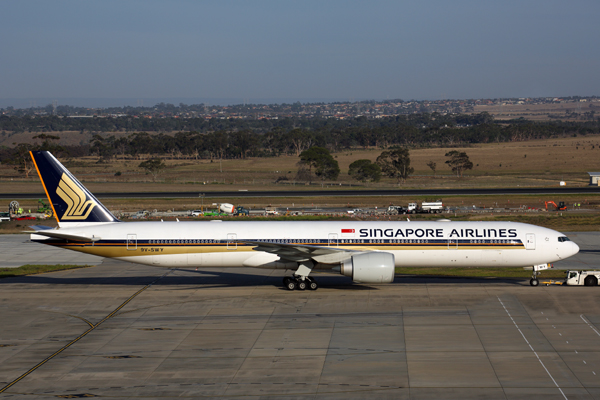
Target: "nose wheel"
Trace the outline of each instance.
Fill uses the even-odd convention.
[[[294,276],[290,277],[283,277],[283,284],[285,288],[291,291],[296,290],[317,290],[318,285],[315,279],[307,276],[303,279],[299,276]]]
[[[540,275],[540,272],[534,270],[532,277],[530,280],[530,285],[534,287],[537,286],[539,286],[539,281],[537,278],[538,275]]]
[[[535,287],[539,285],[539,280],[536,278],[531,278],[530,281],[530,285]]]

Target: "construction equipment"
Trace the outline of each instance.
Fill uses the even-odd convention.
[[[9,213],[12,214],[16,215],[17,214],[20,207],[18,201],[14,200],[10,202],[9,207]]]
[[[248,209],[242,206],[236,206],[234,211],[233,214],[234,216],[238,216],[242,215],[249,216],[249,212],[250,213]]]
[[[51,209],[50,205],[46,204],[43,199],[39,199],[38,202],[38,210],[35,212],[40,213],[42,213],[49,216],[52,216],[52,207]]]
[[[559,202],[558,205],[553,201],[545,201],[545,207],[547,212],[548,210],[548,205],[552,205],[554,208],[553,212],[554,211],[566,211],[567,209],[567,207],[563,201]]]

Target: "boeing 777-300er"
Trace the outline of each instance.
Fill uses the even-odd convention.
[[[121,222],[103,205],[49,152],[39,151],[31,155],[58,222],[58,228],[36,226],[30,240],[76,251],[148,265],[170,267],[247,267],[292,270],[294,275],[284,277],[284,286],[291,290],[318,289],[317,281],[310,275],[312,271],[334,271],[361,283],[388,283],[394,280],[395,267],[533,267],[532,286],[538,285],[537,275],[551,263],[568,258],[579,251],[578,246],[562,234],[553,230],[528,224],[510,222],[398,221],[189,221],[164,221]]]

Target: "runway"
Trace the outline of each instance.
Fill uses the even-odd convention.
[[[309,190],[271,190],[206,191],[200,187],[197,191],[181,192],[114,192],[110,193],[94,192],[95,196],[99,199],[110,198],[198,198],[202,192],[204,198],[236,198],[309,197],[338,196],[344,197],[376,196],[437,196],[460,195],[513,195],[554,194],[558,195],[571,194],[600,194],[600,186],[527,188],[489,188],[467,189],[398,189],[394,190],[366,189],[342,189],[336,185],[330,185],[327,189]],[[45,198],[45,194],[41,192],[35,193],[0,193],[0,199],[30,199]]]
[[[0,280],[0,398],[61,398],[88,397],[143,398],[200,397],[217,398],[364,399],[461,399],[465,398],[516,399],[540,396],[552,399],[600,399],[600,287],[530,287],[527,281],[492,279],[452,279],[397,277],[394,283],[385,285],[356,285],[340,275],[319,275],[320,290],[287,292],[280,287],[282,272],[240,268],[199,270],[165,269],[104,259],[97,267]],[[597,234],[576,235],[593,246]],[[587,263],[598,253],[588,253]]]

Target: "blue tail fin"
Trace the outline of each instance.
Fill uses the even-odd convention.
[[[111,213],[50,153],[46,151],[32,151],[30,153],[47,195],[58,223],[62,226],[66,223],[84,224],[93,223],[120,222],[112,213]]]

